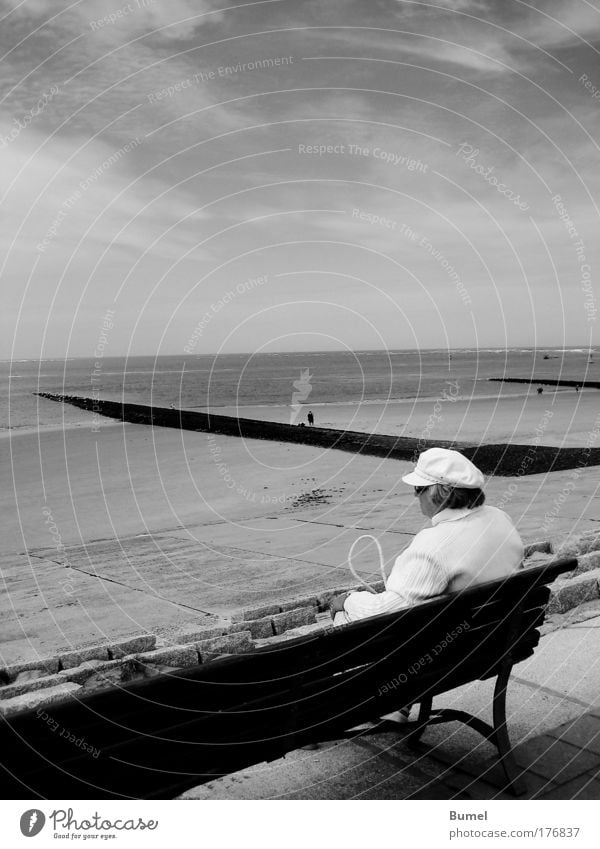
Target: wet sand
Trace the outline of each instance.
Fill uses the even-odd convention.
[[[540,396],[535,392],[467,399],[455,398],[448,392],[445,397],[426,399],[419,401],[364,402],[360,405],[306,404],[296,421],[306,421],[307,410],[312,409],[317,426],[419,438],[469,442],[535,444],[569,447],[586,446],[592,432],[600,427],[600,390],[546,389]],[[244,406],[240,407],[219,407],[212,410],[215,414],[289,423],[293,411],[287,406]]]

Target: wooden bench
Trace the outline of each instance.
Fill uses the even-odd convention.
[[[506,580],[490,582],[389,615],[375,617],[313,635],[286,640],[243,654],[61,702],[45,709],[52,724],[31,710],[0,722],[3,798],[171,798],[194,786],[260,762],[272,760],[304,745],[344,737],[350,727],[409,704],[420,704],[417,720],[404,727],[414,742],[430,724],[458,720],[480,732],[497,747],[510,789],[520,792],[506,724],[506,690],[513,665],[534,654],[550,593],[548,586],[560,574],[574,569],[578,561],[570,559],[520,571]],[[432,709],[433,698],[462,684],[496,677],[491,725],[463,711]],[[85,743],[101,753],[96,757],[81,748]]]

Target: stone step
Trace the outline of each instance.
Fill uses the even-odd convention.
[[[580,605],[600,598],[600,568],[596,568],[579,573],[579,569],[569,577],[555,582],[552,587],[551,596],[547,610],[548,614],[563,613]]]

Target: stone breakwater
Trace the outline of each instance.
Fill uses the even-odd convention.
[[[53,723],[52,706],[73,696],[112,687],[212,661],[222,656],[242,653],[290,639],[329,631],[333,627],[328,611],[331,598],[339,593],[362,588],[356,584],[345,584],[312,596],[291,598],[285,601],[240,610],[227,617],[205,616],[173,631],[137,634],[121,640],[66,648],[49,656],[0,668],[0,715],[8,717],[32,709],[46,722]],[[577,557],[577,567],[556,581],[552,586],[543,633],[561,626],[562,615],[584,604],[581,615],[585,617],[585,605],[591,603],[596,612],[600,599],[600,532],[564,540],[536,542],[525,548],[525,566],[537,566],[556,557]],[[383,581],[373,585],[377,591],[383,590]]]
[[[43,392],[36,395],[53,401],[67,403],[103,416],[127,422],[213,433],[224,435],[311,445],[362,454],[415,462],[420,453],[431,446],[454,448],[469,458],[487,475],[508,476],[537,474],[596,465],[600,465],[600,448],[566,448],[510,444],[481,444],[422,439],[313,427],[304,427],[282,423],[215,415],[207,413],[149,406]]]
[[[501,377],[499,378],[487,378],[491,382],[499,382],[518,383],[534,385],[562,386],[569,387],[591,388],[600,389],[600,381],[580,380],[542,378],[538,379],[532,378],[519,378]]]

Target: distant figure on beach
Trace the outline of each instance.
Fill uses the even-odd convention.
[[[314,424],[314,417],[312,411],[309,411],[307,417],[308,422],[309,426],[313,426]]]
[[[349,592],[334,598],[329,606],[336,626],[375,615],[393,612],[450,592],[462,590],[483,582],[507,576],[520,568],[524,554],[523,543],[509,516],[498,508],[484,505],[485,499],[483,474],[473,463],[457,451],[441,448],[425,450],[419,457],[415,470],[401,479],[413,487],[422,513],[430,519],[432,527],[420,531],[409,546],[396,559],[384,591],[376,594],[365,591]]]
[[[537,388],[537,394],[540,395],[543,393],[543,386],[542,388],[541,386]]]
[[[575,386],[575,390],[578,394],[579,390],[579,384],[576,384]]]

